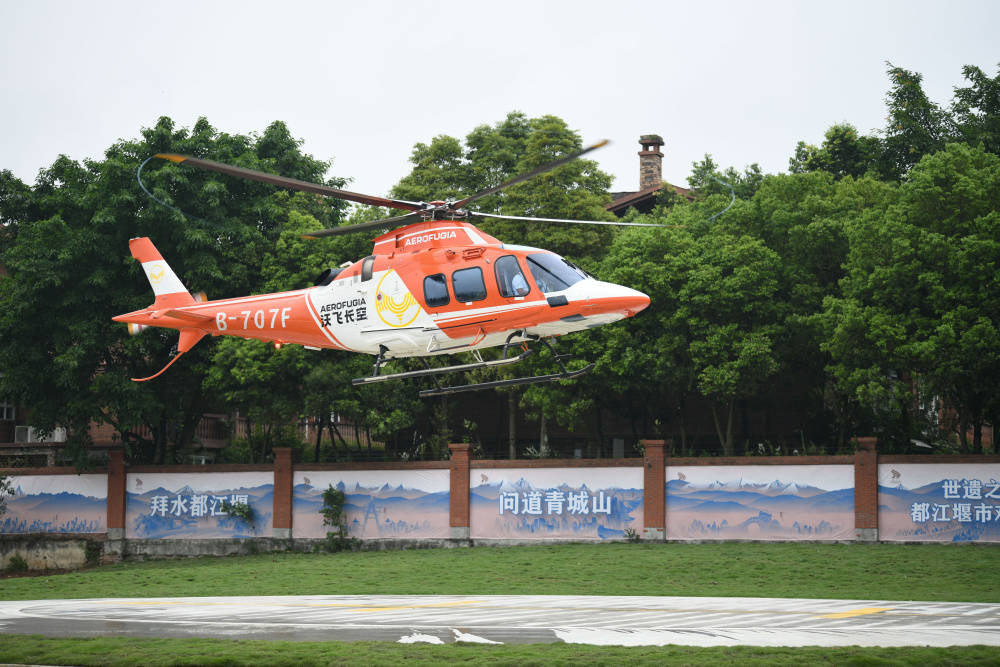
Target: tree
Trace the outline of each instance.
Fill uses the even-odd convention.
[[[588,332],[588,344],[596,361],[595,378],[605,389],[596,395],[603,397],[605,406],[636,419],[643,419],[642,410],[650,409],[665,431],[678,433],[681,451],[688,451],[687,407],[689,400],[696,392],[697,375],[691,353],[692,333],[681,306],[681,292],[697,261],[696,240],[690,231],[683,227],[665,227],[661,229],[628,229],[617,238],[604,262],[602,274],[607,280],[632,287],[651,295],[650,306],[638,316],[624,323]],[[685,210],[663,219],[666,224],[683,224],[697,214]]]
[[[692,163],[692,173],[688,180],[689,186],[703,194],[714,194],[730,196],[729,186],[733,188],[732,194],[741,199],[749,199],[754,195],[762,183],[764,176],[757,163],[751,164],[741,173],[731,166],[724,171],[720,171],[711,156],[707,153],[701,162]]]
[[[774,341],[781,368],[774,391],[764,396],[771,404],[784,399],[784,409],[795,409],[803,439],[844,447],[856,432],[858,414],[856,402],[835,383],[827,370],[831,358],[821,348],[825,338],[822,320],[825,299],[838,296],[849,249],[847,226],[866,211],[883,212],[892,200],[896,188],[868,176],[857,180],[849,176],[835,181],[828,171],[817,171],[800,174],[768,176],[749,207],[738,210],[723,223],[758,237],[780,257],[780,283],[776,305],[784,334]]]
[[[875,163],[881,152],[881,144],[878,137],[860,136],[855,127],[846,123],[833,125],[826,131],[823,144],[819,148],[801,142],[797,144],[795,155],[789,162],[789,171],[794,174],[818,171],[824,171],[833,175],[835,179],[851,176],[858,178],[874,167]]]
[[[831,299],[827,304],[829,343],[838,379],[879,415],[883,433],[902,448],[914,437],[930,437],[917,412],[918,404],[939,395],[959,416],[957,435],[964,449],[966,426],[974,430],[972,449],[981,449],[981,427],[987,420],[995,423],[1000,349],[1000,297],[995,286],[1000,258],[1000,159],[979,147],[953,144],[937,154],[926,156],[913,168],[896,201],[884,214],[865,214],[847,229],[851,245],[842,299]]]
[[[883,151],[879,161],[880,171],[884,178],[897,181],[903,179],[912,167],[924,156],[943,149],[948,141],[953,140],[956,135],[953,118],[927,97],[922,88],[922,75],[887,63],[891,86],[886,98],[888,110],[887,126],[884,130]]]
[[[779,331],[774,301],[779,279],[779,258],[760,241],[751,237],[716,233],[700,237],[696,252],[695,268],[687,274],[687,281],[679,292],[680,316],[686,319],[691,332],[690,351],[699,390],[713,402],[713,415],[723,455],[732,455],[734,450],[733,427],[737,400],[758,393],[778,369],[773,342]]]
[[[914,291],[927,297],[909,306],[913,360],[930,389],[941,395],[960,416],[958,434],[963,448],[967,448],[966,435],[969,425],[973,431],[973,451],[982,449],[982,428],[985,421],[996,423],[997,412],[991,413],[1000,393],[1000,296],[996,280],[1000,259],[1000,158],[978,147],[954,144],[943,151],[925,158],[915,167],[902,191],[897,215],[909,238],[914,239],[917,259]]]
[[[5,225],[0,260],[10,274],[0,279],[0,367],[0,392],[29,409],[34,425],[46,430],[65,425],[77,452],[83,454],[90,423],[110,423],[118,430],[132,460],[163,462],[176,460],[180,450],[192,444],[199,419],[212,402],[201,387],[214,347],[203,342],[154,383],[133,383],[128,378],[149,375],[164,365],[177,339],[170,331],[150,330],[132,339],[110,317],[147,306],[153,298],[140,267],[127,253],[128,238],[148,235],[192,291],[203,290],[217,298],[261,291],[263,257],[279,236],[288,214],[289,197],[271,186],[196,170],[155,159],[142,172],[144,183],[164,205],[148,199],[135,180],[136,170],[149,155],[161,152],[189,154],[309,180],[322,180],[329,165],[302,154],[284,124],[276,121],[258,136],[221,134],[202,118],[190,129],[176,129],[171,119],[161,117],[154,127],[143,129],[141,139],[121,141],[109,148],[103,160],[78,163],[61,156],[29,187],[7,176],[0,180],[0,209]],[[312,202],[324,227],[337,221],[342,202]]]
[[[582,147],[582,140],[560,119],[550,115],[531,119],[519,112],[512,112],[502,121],[492,126],[480,125],[466,137],[464,152],[457,138],[436,136],[430,145],[417,144],[411,156],[413,170],[391,191],[394,197],[411,200],[457,199],[496,185]],[[596,162],[580,159],[476,202],[474,208],[488,212],[545,217],[612,220],[613,216],[604,209],[612,177],[598,170]],[[476,223],[498,238],[548,249],[571,256],[574,260],[600,253],[600,248],[606,248],[612,233],[607,228],[542,225],[527,222],[489,220]]]
[[[995,154],[1000,154],[1000,70],[995,77],[991,78],[978,67],[968,65],[963,68],[963,75],[970,85],[966,87],[955,87],[952,110],[960,137],[966,143],[972,146],[982,143],[986,151]]]

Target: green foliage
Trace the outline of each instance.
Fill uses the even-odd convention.
[[[855,127],[847,123],[833,125],[827,130],[823,144],[818,148],[799,141],[794,157],[790,159],[789,168],[790,173],[804,173],[823,170],[838,179],[848,176],[859,178],[874,167],[881,150],[881,144],[877,137],[859,136]]]
[[[464,148],[456,138],[436,136],[430,145],[417,144],[410,159],[415,168],[393,189],[393,197],[411,200],[457,199],[496,185],[581,147],[583,141],[563,120],[550,115],[529,119],[522,112],[511,112],[505,119],[492,126],[481,125],[467,135]],[[474,209],[490,212],[543,217],[566,217],[578,219],[614,219],[604,208],[611,177],[598,169],[596,162],[581,159],[476,202]],[[576,261],[597,254],[613,233],[609,229],[598,227],[540,226],[518,221],[489,221],[482,224],[483,229],[505,241],[545,248],[571,257]]]
[[[528,446],[523,453],[524,458],[531,459],[536,459],[551,458],[553,455],[551,451],[546,448],[537,448],[533,446]]]
[[[330,526],[333,530],[327,532],[325,546],[330,553],[355,549],[361,542],[356,538],[348,537],[347,518],[345,510],[346,497],[345,492],[330,485],[323,493],[323,505],[320,512],[323,517],[323,526]]]
[[[6,502],[7,498],[13,494],[13,489],[9,477],[1,472],[0,475],[0,517],[6,512],[7,507]]]
[[[679,229],[629,230],[618,236],[605,261],[607,279],[656,295],[649,308],[618,331],[606,334],[611,341],[598,365],[599,371],[619,376],[611,381],[617,390],[635,389],[630,400],[647,405],[652,395],[665,400],[652,406],[666,421],[678,420],[684,438],[684,404],[697,392],[717,403],[717,432],[723,452],[733,452],[733,410],[737,399],[756,393],[779,368],[774,342],[782,330],[775,298],[780,282],[780,257],[752,235],[728,230],[724,224],[699,228],[702,210],[691,208],[675,211],[663,222],[686,225]],[[626,344],[628,337],[645,341],[641,347]],[[740,216],[741,202],[733,215]],[[649,378],[647,385],[635,378]]]
[[[305,156],[283,122],[272,123],[262,134],[249,136],[220,133],[202,118],[190,129],[179,129],[165,116],[134,140],[121,140],[106,151],[104,160],[78,163],[61,156],[29,188],[6,172],[0,180],[0,218],[6,222],[0,245],[0,261],[10,274],[0,279],[0,349],[0,393],[28,409],[35,427],[47,430],[64,425],[77,452],[84,453],[89,423],[109,423],[119,432],[131,461],[174,462],[192,444],[200,415],[214,407],[213,397],[205,395],[202,380],[213,363],[214,345],[204,341],[155,382],[135,383],[128,379],[152,374],[166,363],[176,342],[175,332],[152,330],[129,338],[124,327],[111,321],[113,315],[142,308],[153,300],[145,276],[127,251],[129,238],[148,235],[190,288],[218,298],[264,291],[266,278],[277,272],[267,260],[292,212],[311,215],[324,227],[335,223],[346,206],[340,201],[291,196],[270,186],[153,159],[142,172],[144,184],[171,209],[149,200],[134,178],[141,162],[156,152],[187,154],[320,182],[330,164]]]
[[[104,547],[103,543],[95,540],[88,540],[85,545],[85,562],[87,566],[95,567],[99,565],[104,551]]]
[[[928,99],[919,74],[888,65],[887,126],[875,136],[863,136],[847,121],[829,127],[818,147],[799,142],[788,174],[766,175],[756,166],[722,169],[708,155],[691,167],[695,201],[664,191],[651,214],[628,213],[627,220],[667,225],[659,229],[623,229],[489,221],[483,229],[505,242],[541,247],[563,254],[599,277],[649,293],[652,304],[637,317],[559,340],[558,353],[575,355],[571,369],[593,360],[595,371],[573,382],[504,389],[496,394],[498,404],[606,443],[600,417],[610,411],[635,425],[635,437],[676,437],[682,453],[755,451],[763,442],[790,449],[777,433],[754,434],[747,424],[768,421],[779,400],[795,421],[796,441],[838,451],[861,433],[875,433],[900,452],[915,438],[982,451],[982,428],[1000,420],[998,298],[1000,79],[968,65],[949,108]],[[229,135],[200,119],[189,129],[163,118],[135,139],[116,142],[101,160],[79,163],[60,156],[31,186],[0,170],[0,303],[0,395],[25,407],[37,429],[68,427],[74,451],[83,462],[89,423],[114,425],[134,462],[175,462],[196,445],[195,433],[201,413],[229,411],[249,420],[248,437],[222,454],[226,461],[266,462],[277,445],[302,447],[292,426],[306,416],[320,427],[313,458],[347,461],[372,455],[330,419],[337,413],[385,445],[376,455],[408,460],[445,458],[449,441],[489,437],[468,423],[459,399],[418,400],[419,381],[352,387],[349,380],[370,373],[370,357],[231,339],[204,341],[156,382],[137,384],[127,378],[155,373],[170,357],[177,335],[154,329],[131,339],[109,317],[146,306],[152,298],[141,270],[127,254],[127,239],[148,234],[189,287],[218,298],[307,287],[323,269],[370,254],[370,240],[362,234],[305,242],[303,231],[376,219],[388,213],[158,161],[147,164],[142,179],[167,208],[147,199],[134,180],[137,165],[154,152],[184,153],[321,182],[330,164],[300,153],[300,144],[280,121],[253,135]],[[456,199],[497,184],[583,145],[563,119],[512,112],[499,122],[477,126],[462,140],[442,135],[413,147],[411,171],[392,193],[408,200]],[[611,220],[604,208],[611,179],[593,161],[581,160],[478,201],[473,209],[522,215]],[[694,441],[693,410],[714,410],[716,442]],[[516,375],[553,372],[551,355],[543,349],[516,369]],[[514,376],[515,370],[470,373],[477,380]],[[560,455],[545,443],[543,425],[534,453]],[[716,178],[733,185],[738,201],[728,210],[730,190]],[[411,370],[415,362],[399,360],[392,370]]]
[[[918,397],[906,374],[918,374],[925,403],[941,396],[960,415],[953,429],[966,450],[965,432],[974,429],[974,447],[979,450],[983,423],[995,423],[999,416],[997,387],[1000,380],[1000,300],[995,281],[1000,263],[1000,158],[980,148],[956,144],[923,159],[913,168],[896,201],[881,215],[862,215],[847,228],[850,245],[842,298],[827,299],[828,348],[834,356],[833,370],[838,382],[864,403],[874,406],[887,435],[901,447],[914,437],[927,437],[926,427],[912,408]]]
[[[692,163],[692,172],[688,179],[689,186],[699,192],[706,195],[721,195],[725,197],[725,203],[716,210],[722,210],[730,200],[730,191],[727,185],[732,187],[737,197],[741,199],[748,199],[752,197],[763,182],[764,176],[758,164],[751,164],[741,173],[732,167],[720,171],[710,154],[706,154],[701,162]]]
[[[7,567],[5,568],[5,572],[9,574],[20,574],[28,571],[29,567],[27,561],[19,554],[14,553],[8,559]]]
[[[222,502],[221,511],[243,522],[253,530],[254,528],[255,514],[253,509],[248,503],[234,502],[226,500]]]
[[[955,87],[952,110],[959,134],[963,142],[971,146],[982,144],[986,151],[995,154],[1000,154],[1000,66],[996,77],[991,78],[978,67],[968,65],[963,68],[963,75],[970,85],[966,87]]]
[[[888,110],[888,121],[884,132],[883,151],[880,160],[881,172],[885,178],[900,179],[924,156],[943,149],[948,141],[955,137],[955,130],[952,118],[942,109],[928,98],[922,88],[922,75],[887,63],[891,87],[886,99]]]

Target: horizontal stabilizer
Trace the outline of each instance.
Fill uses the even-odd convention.
[[[163,312],[163,315],[180,319],[197,324],[204,324],[213,322],[214,318],[210,316],[188,311],[174,309],[170,309]]]

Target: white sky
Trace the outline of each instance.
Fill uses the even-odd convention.
[[[113,1],[0,0],[0,166],[29,183],[62,152],[75,159],[98,158],[118,138],[133,138],[163,115],[188,128],[203,115],[219,130],[231,133],[261,132],[272,120],[285,120],[308,154],[335,162],[330,174],[353,179],[352,189],[381,196],[409,171],[412,146],[442,133],[462,138],[478,124],[494,124],[515,108],[532,116],[555,114],[590,142],[608,137],[613,143],[592,156],[616,178],[613,190],[637,189],[639,134],[656,133],[665,137],[664,177],[684,185],[692,163],[709,152],[720,165],[740,168],[757,161],[765,172],[785,171],[798,139],[818,144],[830,124],[847,121],[867,133],[884,126],[887,62],[924,74],[924,89],[938,104],[948,105],[964,64],[975,64],[994,77],[1000,60],[1000,2],[993,0],[842,0],[838,2],[718,1],[685,2],[565,0],[325,2]]]

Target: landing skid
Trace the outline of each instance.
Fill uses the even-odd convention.
[[[495,367],[512,364],[522,361],[532,354],[533,350],[527,349],[515,357],[501,359],[490,361],[485,361],[435,368],[430,367],[419,370],[381,375],[374,375],[366,377],[352,379],[352,385],[365,385],[383,381],[417,377]]]
[[[508,386],[535,384],[559,380],[566,380],[576,378],[589,372],[595,367],[592,363],[583,368],[575,371],[565,371],[553,374],[527,377],[448,387],[440,387],[420,391],[419,397],[426,397],[459,393]]]
[[[520,330],[509,335],[500,359],[489,361],[480,360],[476,362],[436,368],[429,367],[424,360],[426,368],[420,370],[380,375],[381,366],[387,361],[386,354],[389,350],[383,346],[375,362],[372,376],[352,379],[352,385],[363,385],[392,380],[431,376],[435,385],[434,389],[421,390],[420,397],[438,396],[510,386],[545,383],[553,381],[574,379],[591,371],[595,367],[592,363],[581,369],[569,371],[562,361],[572,356],[557,354],[548,340],[531,335],[525,336]],[[549,374],[491,381],[471,384],[442,387],[434,376],[442,374],[496,367],[514,364],[524,360],[534,352],[525,343],[521,344],[523,351],[515,357],[507,357],[507,353],[512,347],[514,338],[527,338],[541,341],[549,350],[553,358],[560,368],[561,372]]]

